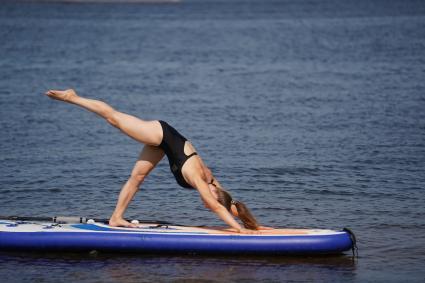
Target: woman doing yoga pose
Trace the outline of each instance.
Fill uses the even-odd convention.
[[[128,222],[123,217],[124,213],[139,187],[150,172],[166,154],[167,155],[171,170],[178,184],[186,188],[194,188],[198,191],[205,206],[215,213],[226,223],[236,231],[243,234],[259,233],[252,230],[271,229],[259,225],[244,204],[238,201],[234,201],[229,193],[225,191],[198,154],[192,144],[176,130],[166,122],[157,120],[145,121],[130,115],[117,111],[107,104],[101,101],[79,97],[73,89],[63,90],[49,90],[46,94],[51,98],[80,106],[100,116],[127,135],[145,145],[127,181],[120,192],[116,207],[109,221],[110,226],[136,227],[136,225]],[[232,216],[238,217],[244,224],[244,229]]]

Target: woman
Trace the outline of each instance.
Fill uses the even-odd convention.
[[[110,226],[137,227],[123,218],[124,213],[139,187],[150,172],[166,154],[169,160],[170,168],[178,184],[186,188],[193,188],[197,189],[205,206],[215,213],[226,223],[239,233],[248,234],[257,233],[252,230],[269,229],[259,225],[244,204],[233,200],[229,193],[225,191],[202,160],[191,143],[171,126],[163,121],[145,121],[130,115],[119,112],[104,102],[85,98],[78,96],[74,90],[70,89],[64,91],[50,90],[45,94],[54,99],[77,105],[99,115],[127,135],[145,145],[133,169],[130,177],[120,192],[116,207],[109,221]],[[244,229],[232,216],[240,218],[244,225]]]

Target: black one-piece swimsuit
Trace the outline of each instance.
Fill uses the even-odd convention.
[[[163,133],[163,138],[161,144],[158,146],[163,149],[168,158],[171,171],[179,185],[185,188],[192,188],[192,186],[186,182],[182,174],[182,168],[185,162],[191,157],[198,154],[195,152],[187,156],[184,152],[184,146],[187,139],[182,135],[174,128],[164,121],[160,120],[159,121],[162,127]]]

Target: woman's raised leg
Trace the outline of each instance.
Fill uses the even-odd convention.
[[[160,123],[157,121],[145,121],[133,116],[117,111],[109,105],[99,100],[89,99],[78,96],[74,90],[69,89],[64,91],[54,90],[50,90],[46,93],[50,98],[74,104],[84,108],[100,116],[106,120],[112,125],[117,128],[130,137],[142,143],[156,146],[160,144],[162,140],[162,129]]]

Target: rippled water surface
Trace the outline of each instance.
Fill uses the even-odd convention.
[[[107,101],[119,110],[147,119],[163,119],[172,124],[191,140],[222,183],[239,199],[247,203],[259,220],[265,225],[293,227],[353,228],[359,239],[360,256],[354,264],[349,255],[320,258],[248,258],[140,255],[81,255],[1,253],[0,260],[1,277],[7,281],[74,281],[97,282],[191,281],[195,282],[306,281],[330,282],[345,281],[398,281],[421,282],[425,276],[425,194],[425,6],[423,1],[338,1],[189,1],[178,4],[73,4],[1,1],[0,10],[0,215],[74,215],[108,217],[115,206],[116,198],[142,147],[92,114],[78,108],[49,100],[41,94],[48,89],[73,87],[82,95]],[[168,169],[168,162],[163,160],[141,188],[126,214],[131,218],[157,219],[190,225],[217,225],[222,223],[203,207],[196,192],[179,188]]]

